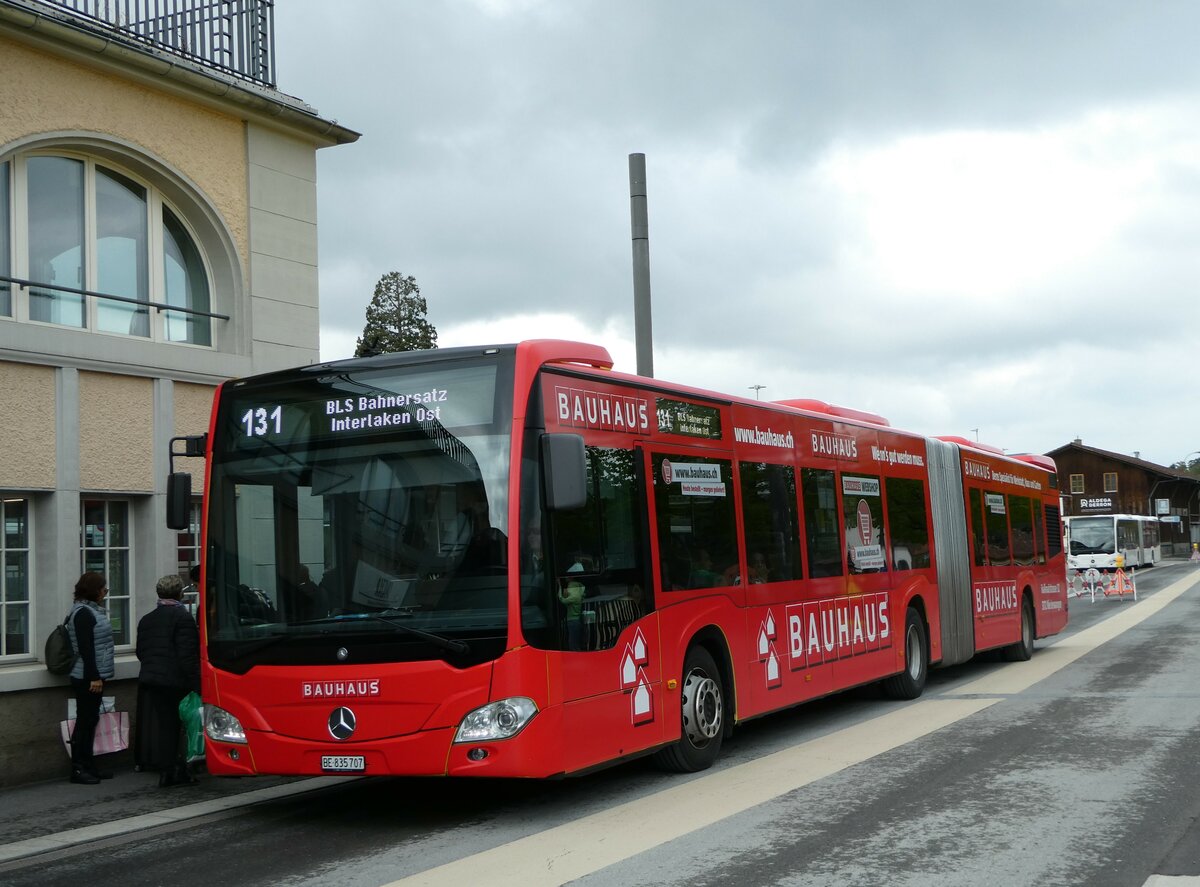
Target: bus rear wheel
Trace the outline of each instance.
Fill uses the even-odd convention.
[[[928,644],[924,622],[916,608],[910,606],[907,611],[904,637],[905,659],[905,666],[902,672],[882,682],[882,688],[888,696],[898,699],[914,699],[920,696],[925,685],[928,673]]]
[[[1024,598],[1021,611],[1021,637],[1019,641],[1003,649],[1003,655],[1006,661],[1027,661],[1032,657],[1034,649],[1035,631],[1033,610],[1028,598]]]
[[[661,768],[676,772],[695,772],[709,768],[715,761],[720,751],[726,722],[723,684],[720,672],[710,653],[702,647],[693,647],[688,652],[685,660],[681,685],[681,736],[674,744],[656,753],[655,761]]]

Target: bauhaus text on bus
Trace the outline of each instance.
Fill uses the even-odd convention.
[[[201,612],[208,769],[226,775],[339,773],[551,777],[651,753],[667,768],[692,772],[710,766],[736,723],[851,687],[878,681],[895,698],[919,696],[931,665],[959,663],[992,648],[1020,660],[1068,621],[1055,465],[1044,456],[1013,456],[958,438],[928,438],[893,429],[882,417],[812,401],[757,402],[614,372],[607,350],[593,345],[540,339],[506,346],[413,352],[318,365],[225,383],[217,393],[208,436],[186,441],[188,452],[206,454]],[[189,481],[175,473],[167,486],[171,524],[186,524]]]

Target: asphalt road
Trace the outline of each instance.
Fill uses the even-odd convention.
[[[933,673],[923,698],[907,703],[888,702],[867,688],[743,725],[726,746],[716,768],[680,778],[638,761],[578,779],[548,783],[393,779],[220,782],[165,795],[129,773],[104,786],[108,800],[80,809],[80,787],[59,784],[0,795],[0,884],[49,884],[411,884],[928,885],[1200,885],[1200,681],[1200,567],[1181,562],[1140,573],[1138,600],[1072,598],[1069,631],[1039,645],[1028,664],[981,660]]]

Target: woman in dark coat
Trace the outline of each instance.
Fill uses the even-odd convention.
[[[142,766],[160,771],[160,787],[194,782],[183,756],[180,742],[181,724],[178,711],[179,704],[188,693],[200,689],[198,628],[181,599],[183,584],[178,575],[168,575],[159,580],[156,588],[159,599],[154,610],[142,617],[138,624],[136,652],[141,665],[139,677],[138,748]]]
[[[104,577],[97,572],[84,572],[75,585],[73,608],[67,620],[67,628],[76,657],[69,675],[76,706],[76,719],[71,738],[72,771],[70,782],[91,785],[112,776],[111,771],[98,771],[93,755],[94,738],[98,723],[105,681],[115,676],[115,649],[113,632],[107,613],[102,605],[108,591]]]

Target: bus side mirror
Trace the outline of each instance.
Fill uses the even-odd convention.
[[[541,449],[546,507],[551,511],[579,509],[587,504],[586,455],[582,435],[567,433],[546,433],[541,438]]]
[[[175,530],[184,530],[190,527],[191,481],[191,474],[182,472],[173,472],[167,476],[166,495],[166,523],[169,528]]]

